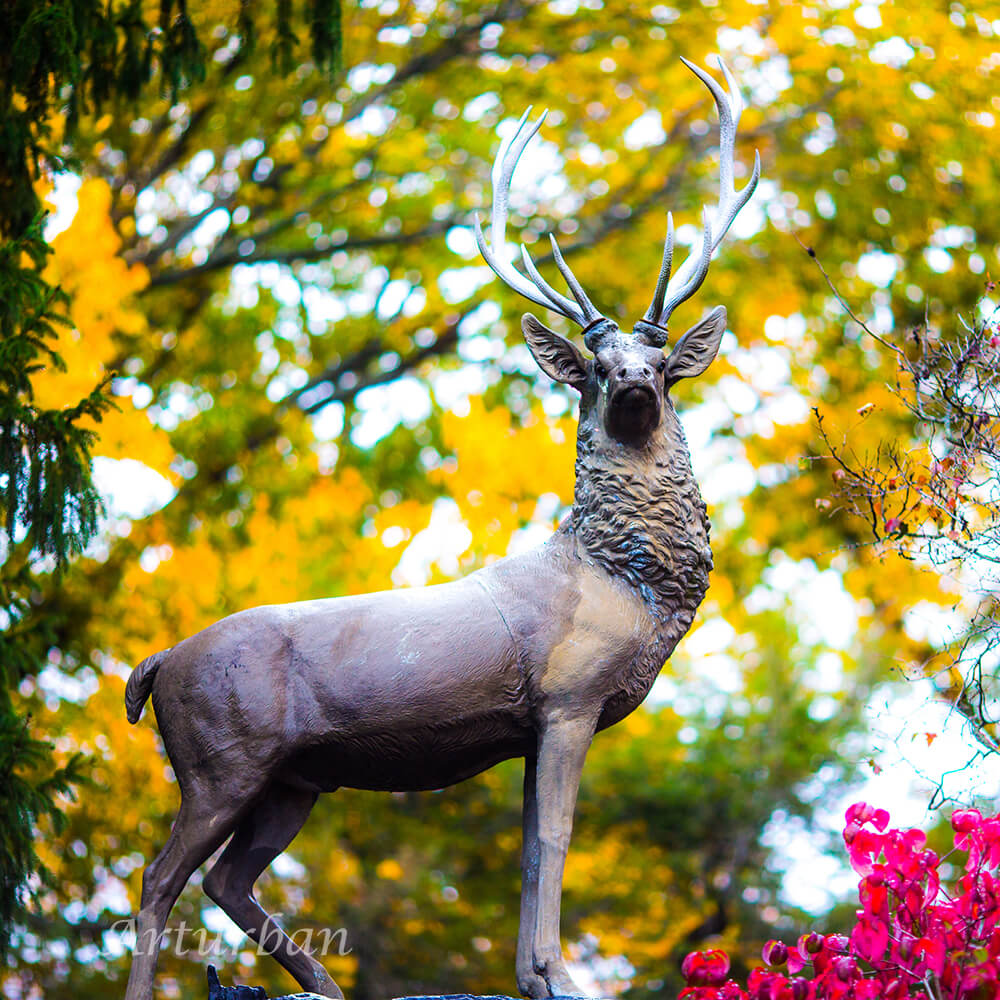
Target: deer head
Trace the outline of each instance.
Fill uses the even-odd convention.
[[[735,80],[721,57],[717,60],[728,84],[728,94],[712,76],[686,60],[682,60],[712,93],[720,118],[720,199],[714,216],[704,209],[701,248],[692,252],[673,275],[674,228],[672,215],[668,213],[666,241],[658,281],[649,309],[629,334],[595,308],[565,261],[554,236],[550,235],[553,258],[572,295],[572,300],[551,287],[539,272],[525,246],[520,247],[526,274],[515,269],[507,260],[505,234],[511,179],[522,154],[545,120],[545,112],[529,126],[530,107],[522,116],[515,132],[494,162],[491,248],[487,244],[477,215],[474,224],[478,246],[489,267],[510,287],[524,297],[567,318],[582,328],[585,344],[594,357],[587,359],[574,343],[544,325],[530,313],[523,316],[522,327],[527,344],[540,367],[553,379],[569,385],[581,393],[581,426],[596,424],[606,435],[628,446],[640,447],[647,443],[667,412],[672,413],[668,391],[679,379],[702,375],[717,354],[726,325],[726,309],[720,305],[680,337],[668,355],[663,352],[669,338],[667,323],[675,307],[692,296],[704,281],[712,253],[754,191],[760,175],[760,159],[757,153],[751,178],[739,193],[734,186],[735,135],[743,104]]]

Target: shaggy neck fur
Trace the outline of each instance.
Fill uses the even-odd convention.
[[[712,562],[706,508],[692,474],[687,446],[682,430],[669,402],[665,400],[661,422],[647,445],[636,449],[608,439],[594,419],[582,422],[579,430],[574,509],[568,527],[577,537],[591,559],[615,577],[626,581],[640,593],[654,618],[662,621],[662,639],[672,648],[688,628],[707,589]]]

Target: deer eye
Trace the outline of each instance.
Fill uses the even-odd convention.
[[[657,372],[662,374],[665,370],[666,366],[666,362],[665,359],[661,359],[657,366]]]
[[[607,371],[601,363],[595,361],[595,373],[598,379],[602,379],[606,377]]]

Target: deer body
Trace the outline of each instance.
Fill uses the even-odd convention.
[[[524,133],[525,115],[494,173],[493,252],[476,226],[486,262],[519,292],[580,324],[593,359],[528,313],[521,324],[529,348],[544,372],[580,393],[574,509],[546,545],[502,560],[457,581],[426,588],[263,607],[233,615],[139,664],[126,685],[126,715],[135,723],[149,695],[181,792],[181,805],[168,842],[144,873],[137,943],[125,1000],[151,1000],[159,938],[174,902],[193,871],[225,842],[226,847],[202,883],[209,896],[308,990],[330,997],[343,996],[320,962],[293,944],[260,907],[251,891],[257,878],[299,832],[319,794],[343,787],[395,791],[445,788],[512,757],[525,760],[521,914],[516,963],[518,987],[527,998],[582,995],[566,969],[560,946],[559,916],[562,876],[584,757],[596,732],[621,720],[639,705],[691,622],[707,588],[712,563],[707,516],[668,390],[681,379],[700,375],[714,359],[727,322],[719,306],[681,337],[666,356],[668,312],[699,287],[713,249],[752,190],[758,167],[744,192],[732,191],[731,149],[740,105],[695,67],[715,96],[722,124],[722,194],[715,224],[706,222],[702,251],[689,257],[671,282],[672,221],[653,305],[629,335],[595,311],[553,243],[555,259],[575,298],[575,304],[547,285],[524,250],[526,277],[493,253],[502,244],[510,179],[519,156],[538,127]]]
[[[157,665],[151,696],[164,741],[179,779],[219,762],[272,774],[274,780],[318,793],[342,787],[395,791],[435,789],[457,783],[503,760],[535,752],[540,715],[555,707],[594,715],[598,731],[622,719],[644,699],[663,663],[687,629],[706,586],[710,560],[705,513],[679,436],[643,469],[593,468],[594,456],[581,456],[577,494],[590,509],[577,505],[552,540],[528,553],[503,559],[460,580],[431,587],[256,608],[230,616],[170,649]],[[689,589],[692,570],[703,576],[701,591]],[[678,552],[677,538],[686,539],[687,553]]]

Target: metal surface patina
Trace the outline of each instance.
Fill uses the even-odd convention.
[[[228,845],[203,881],[206,892],[255,942],[267,926],[266,948],[305,990],[333,998],[343,994],[319,962],[277,932],[251,891],[259,875],[299,832],[319,794],[345,787],[387,791],[437,789],[462,781],[508,758],[524,758],[522,897],[516,960],[516,984],[525,997],[583,995],[568,973],[559,942],[562,876],[582,767],[594,733],[623,719],[642,702],[705,595],[712,563],[707,516],[669,391],[680,379],[701,375],[715,357],[726,326],[726,311],[718,306],[665,351],[668,319],[676,306],[693,295],[704,280],[710,257],[758,182],[759,158],[743,191],[734,190],[734,144],[741,103],[733,76],[719,59],[730,92],[704,71],[686,63],[714,95],[720,118],[720,199],[714,213],[705,212],[702,242],[672,276],[673,224],[669,217],[663,263],[651,305],[630,333],[597,312],[551,240],[555,261],[573,296],[569,299],[548,285],[522,247],[524,274],[507,263],[505,229],[510,184],[518,160],[545,117],[528,126],[527,112],[494,166],[491,246],[476,221],[478,244],[489,266],[516,292],[580,325],[590,357],[528,313],[521,324],[528,346],[544,373],[580,392],[580,411],[574,508],[549,541],[533,551],[501,560],[460,580],[426,588],[262,607],[235,614],[139,664],[126,684],[127,715],[135,723],[149,695],[183,798],[168,843],[145,871],[137,929],[140,942],[158,939],[176,898],[194,871],[229,838]],[[136,950],[126,1000],[151,1000],[157,948]]]

